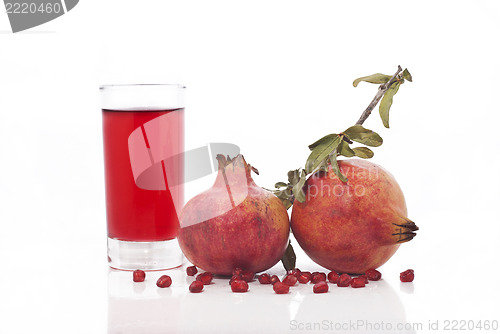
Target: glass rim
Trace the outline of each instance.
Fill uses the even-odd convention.
[[[181,84],[161,83],[154,83],[150,84],[146,83],[135,83],[133,84],[108,84],[100,85],[99,88],[100,90],[114,88],[125,88],[136,87],[143,86],[141,87],[147,86],[151,87],[156,86],[170,87],[174,88],[185,89],[186,87],[185,85]]]

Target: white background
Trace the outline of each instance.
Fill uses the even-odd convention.
[[[441,331],[446,320],[500,320],[498,213],[500,194],[500,171],[498,119],[500,4],[495,1],[343,1],[84,1],[55,21],[12,35],[6,13],[0,15],[0,333],[50,332],[55,333],[133,333],[212,331],[257,331],[294,332],[288,323],[292,320],[310,322],[336,318],[389,320],[393,309],[399,310],[396,319],[423,323],[424,334],[430,321],[438,321]],[[266,188],[285,179],[287,171],[302,166],[309,152],[306,146],[325,134],[341,131],[354,123],[376,92],[376,86],[364,83],[353,89],[352,79],[377,72],[393,74],[398,64],[409,69],[415,82],[402,85],[391,110],[391,129],[384,129],[376,111],[365,124],[385,138],[372,160],[391,171],[405,193],[410,218],[421,228],[418,235],[381,268],[385,281],[353,296],[335,289],[326,295],[315,296],[303,285],[282,300],[256,286],[254,294],[232,296],[222,280],[212,292],[194,296],[185,294],[185,282],[173,288],[171,298],[156,291],[152,280],[139,292],[125,273],[107,272],[101,124],[98,85],[108,83],[165,82],[187,84],[186,150],[214,142],[230,142],[239,145],[246,159],[262,173],[255,181]],[[186,185],[187,199],[211,184],[214,175]],[[399,285],[398,274],[411,266],[417,275],[413,285]],[[301,268],[321,270],[298,250]]]

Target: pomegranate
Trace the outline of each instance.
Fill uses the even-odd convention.
[[[251,170],[257,171],[246,163],[242,155],[238,155],[233,160],[218,154],[219,170],[216,180],[212,188],[192,198],[185,206],[180,215],[180,229],[178,235],[179,244],[186,258],[197,267],[220,275],[231,276],[234,269],[238,268],[254,273],[269,269],[281,259],[288,245],[289,231],[289,220],[287,212],[281,201],[273,194],[256,185],[251,176]]]
[[[394,177],[381,167],[365,160],[358,159],[338,160],[340,172],[348,178],[348,182],[344,183],[338,178],[329,165],[327,172],[318,171],[309,177],[303,189],[306,198],[304,202],[295,201],[292,209],[291,222],[292,231],[298,243],[310,258],[321,266],[340,273],[362,274],[371,268],[378,268],[388,260],[396,251],[401,243],[412,240],[418,227],[406,217],[407,211],[403,194]]]

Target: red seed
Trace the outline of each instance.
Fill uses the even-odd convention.
[[[366,275],[361,275],[357,277],[362,278],[363,278],[365,282],[365,284],[368,284],[369,283],[368,279]]]
[[[273,286],[273,290],[274,290],[276,294],[285,294],[289,293],[289,286],[281,282],[276,282]]]
[[[233,275],[229,281],[229,285],[231,285],[232,282],[236,280],[242,280],[241,275]]]
[[[351,280],[351,276],[347,274],[343,273],[345,274],[340,275],[339,280],[338,278],[337,286],[340,287],[348,287],[350,284]]]
[[[291,274],[298,278],[301,274],[301,270],[297,268],[293,268],[295,269],[290,270],[289,274]]]
[[[301,274],[302,275],[306,276],[309,282],[311,280],[312,274],[310,272],[306,271],[302,271]]]
[[[232,276],[237,275],[241,275],[243,271],[242,269],[237,267],[237,268],[234,269],[232,273],[234,275]]]
[[[188,276],[193,276],[197,274],[198,272],[197,268],[195,267],[197,266],[191,266],[186,268],[186,272]]]
[[[197,274],[196,280],[201,282],[204,284],[202,285],[207,285],[211,283],[213,278],[213,274],[209,272],[204,272],[198,275]]]
[[[368,269],[365,274],[368,279],[369,280],[373,281],[377,281],[381,279],[382,275],[380,272],[375,269]]]
[[[259,275],[258,279],[261,284],[270,284],[272,283],[270,274],[265,273],[260,275]]]
[[[273,285],[278,282],[281,282],[278,276],[276,275],[272,275],[271,278],[271,282]]]
[[[305,284],[309,282],[309,277],[307,275],[301,274],[298,278],[298,282],[304,284]]]
[[[167,275],[162,275],[157,281],[156,285],[161,288],[169,287],[172,283],[172,278]]]
[[[237,280],[239,279],[235,280],[231,283],[231,288],[232,292],[247,292],[249,288],[249,286],[247,282],[243,280]]]
[[[324,293],[328,292],[328,288],[329,289],[327,282],[326,284],[326,281],[321,281],[317,283],[313,286],[313,292],[316,293]]]
[[[134,270],[133,273],[133,281],[136,282],[143,282],[145,279],[146,274],[145,273],[143,270]]]
[[[290,286],[294,286],[297,282],[298,280],[296,276],[292,274],[289,274],[285,276],[282,281],[283,283]]]
[[[310,278],[311,283],[315,284],[320,282],[321,281],[326,281],[327,278],[325,273],[321,272],[314,272],[316,273],[312,273],[311,280]]]
[[[240,275],[241,275],[242,280],[243,280],[247,282],[252,282],[254,280],[255,274],[254,272],[246,271],[242,271]]]
[[[365,287],[365,279],[361,277],[355,277],[357,278],[353,278],[350,283],[353,288],[360,288]]]
[[[414,279],[414,270],[410,269],[409,269],[401,273],[400,274],[400,278],[401,282],[412,282]]]
[[[337,283],[340,276],[339,274],[334,271],[331,271],[332,272],[328,273],[328,275],[327,277],[329,282],[331,283],[335,283],[335,284]]]
[[[198,293],[202,291],[203,289],[204,284],[200,281],[194,281],[190,284],[189,289],[189,291],[193,293]]]

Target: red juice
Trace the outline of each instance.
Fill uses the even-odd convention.
[[[179,224],[177,212],[183,205],[183,188],[184,166],[183,156],[184,146],[184,109],[145,109],[113,110],[103,109],[103,131],[108,237],[126,241],[161,241],[175,238]]]

